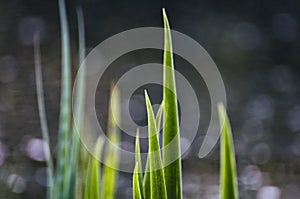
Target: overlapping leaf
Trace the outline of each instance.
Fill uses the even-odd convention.
[[[146,160],[145,174],[143,182],[144,192],[145,199],[146,198],[150,198],[151,194],[150,185],[150,172],[149,159],[149,155],[148,153],[147,162]],[[163,112],[163,102],[162,102],[157,112],[156,119],[156,126],[158,131],[157,135],[159,140],[159,132],[161,121],[162,116]]]
[[[136,165],[137,167],[135,172],[134,175],[137,175],[138,179],[138,182],[139,190],[141,194],[141,198],[145,198],[144,193],[143,182],[142,165],[140,149],[139,134],[139,129],[137,129],[136,137],[135,150],[135,157]]]
[[[159,141],[157,135],[158,133],[155,119],[150,100],[148,95],[146,91],[145,90],[146,105],[147,109],[148,121],[148,132],[149,138],[148,136],[149,144],[149,151],[148,153],[149,157],[148,162],[149,160],[150,174],[150,187],[151,193],[150,195],[151,199],[155,199],[159,198],[162,199],[167,198],[166,188],[165,181],[163,166],[160,151]]]

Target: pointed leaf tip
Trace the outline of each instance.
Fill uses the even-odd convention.
[[[169,29],[169,23],[168,19],[167,14],[164,8],[163,7],[162,13],[163,11],[163,17],[164,25],[166,29]]]
[[[225,108],[222,102],[221,104],[220,101],[217,105],[219,117],[220,123],[220,130],[222,131],[224,125],[226,114]]]
[[[166,12],[165,8],[162,8],[163,15],[166,16]]]
[[[175,77],[174,64],[173,57],[172,42],[171,31],[168,19],[166,12],[163,12],[164,34],[164,56],[163,60],[164,70],[164,89],[163,93],[164,107],[164,111],[163,142],[163,146],[166,147],[163,152],[163,154],[165,169],[164,167],[165,180],[168,193],[167,194],[169,198],[173,198],[182,199],[182,182],[181,161],[180,154],[181,156],[180,147],[179,118],[178,114],[177,99]],[[174,143],[173,147],[168,147],[170,142]],[[171,157],[179,157],[174,161]]]
[[[149,98],[149,96],[146,89],[145,88],[144,93],[145,97],[148,98]]]

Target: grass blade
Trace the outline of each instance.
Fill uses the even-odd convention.
[[[164,173],[162,165],[162,161],[160,151],[159,141],[158,140],[156,124],[154,115],[149,97],[146,91],[145,90],[145,94],[148,119],[149,149],[148,156],[149,154],[149,160],[148,158],[150,169],[150,181],[151,199],[156,199],[158,198],[163,199],[167,198],[165,182]]]
[[[145,174],[143,183],[144,193],[145,198],[150,198],[150,176],[149,169],[150,171],[149,164],[149,155],[148,155],[145,168]],[[162,102],[157,112],[156,119],[156,126],[158,130],[158,134],[159,132],[161,122],[161,119],[163,111],[163,102]],[[159,138],[159,133],[158,136]]]
[[[85,69],[83,68],[84,69],[80,71],[78,81],[79,86],[77,87],[75,103],[76,103],[74,113],[75,117],[77,118],[76,121],[78,121],[77,126],[73,125],[72,130],[72,140],[70,165],[69,174],[69,193],[68,198],[75,198],[76,181],[78,161],[78,154],[79,156],[78,150],[80,144],[79,139],[78,133],[82,130],[82,124],[79,122],[81,121],[79,117],[82,115],[84,106],[85,86]],[[78,30],[80,31],[78,32],[79,38],[79,66],[83,63],[85,55],[85,45],[84,22],[84,18],[83,13],[81,8],[77,8]],[[78,190],[76,195],[81,195],[79,191]]]
[[[231,129],[229,122],[229,120],[224,107],[223,104],[218,104],[218,110],[219,114],[220,126],[222,128],[221,139],[220,155],[221,163],[221,181],[220,179],[221,187],[221,198],[224,199],[238,199],[238,189],[237,184],[236,169],[235,154],[234,150],[232,134]]]
[[[173,59],[171,34],[170,31],[169,24],[165,10],[163,8],[163,16],[165,33],[164,56],[164,90],[163,94],[164,106],[164,116],[163,141],[164,151],[163,149],[164,165],[165,166],[164,170],[166,182],[166,186],[169,198],[182,199],[182,191],[181,170],[180,145],[179,126],[178,117],[177,98],[175,80]],[[165,147],[174,139],[176,139],[172,147]],[[177,159],[174,161],[172,160]]]
[[[100,175],[101,177],[100,170],[100,164],[99,160],[101,160],[101,156],[104,143],[104,139],[101,137],[100,136],[97,140],[95,147],[94,152],[95,157],[91,155],[90,157],[87,174],[85,192],[85,199],[99,199],[100,197]]]
[[[145,198],[144,193],[143,186],[143,182],[142,165],[141,158],[140,153],[141,155],[140,150],[139,133],[139,129],[137,129],[136,137],[135,154],[135,158],[137,169],[134,174],[135,175],[137,175],[138,179],[139,190],[141,194],[141,198]]]
[[[70,122],[71,114],[70,107],[71,86],[70,88],[71,79],[70,54],[69,33],[65,2],[64,0],[59,0],[59,8],[60,20],[62,39],[62,76],[61,90],[60,113],[59,125],[58,142],[58,146],[57,169],[57,198],[68,198],[68,174],[69,156],[68,152],[69,148],[69,142]]]
[[[144,198],[142,196],[142,192],[140,188],[141,188],[140,173],[139,168],[140,170],[140,165],[137,161],[134,169],[133,180],[133,198],[136,199],[140,199]]]
[[[116,186],[118,175],[117,169],[119,162],[119,158],[118,147],[120,140],[120,131],[118,127],[118,126],[120,119],[120,96],[118,88],[114,87],[112,84],[111,88],[111,92],[112,92],[114,88],[114,95],[111,95],[110,102],[109,110],[108,127],[108,139],[111,143],[107,143],[105,158],[105,164],[109,163],[109,165],[104,165],[103,178],[103,186],[104,188],[102,197],[103,199],[110,198],[114,198],[115,196]]]
[[[54,171],[51,153],[50,147],[49,132],[47,123],[47,119],[45,109],[43,85],[42,76],[41,62],[40,53],[39,36],[37,33],[34,38],[34,52],[35,66],[36,88],[38,105],[40,121],[41,125],[42,135],[44,142],[44,151],[47,164],[47,177],[49,185],[49,188],[47,194],[48,199],[52,199],[54,195]]]

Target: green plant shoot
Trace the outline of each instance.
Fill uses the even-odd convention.
[[[218,104],[218,108],[220,124],[221,132],[221,142],[220,153],[221,167],[220,171],[221,175],[220,183],[221,191],[221,198],[224,199],[238,199],[238,189],[237,185],[236,168],[235,154],[231,129],[229,122],[229,120],[224,107],[223,104]]]
[[[163,149],[164,167],[164,171],[168,198],[180,199],[182,198],[181,159],[180,144],[179,121],[177,103],[177,98],[175,80],[173,59],[172,42],[170,29],[169,24],[165,10],[163,8],[164,33],[165,37],[164,50],[164,82],[163,80],[164,87],[163,91],[164,109],[163,141],[164,151]],[[173,139],[175,139],[173,143],[172,147],[167,147]]]

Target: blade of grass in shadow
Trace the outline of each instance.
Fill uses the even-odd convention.
[[[150,185],[151,199],[159,199],[157,198],[163,199],[167,198],[165,182],[164,173],[162,165],[162,161],[160,151],[159,141],[158,140],[156,124],[154,115],[149,97],[146,91],[145,90],[146,105],[147,109],[148,123],[148,132],[149,138],[148,136],[149,144],[149,150],[148,154],[149,156],[150,178]]]
[[[47,164],[47,176],[49,189],[47,191],[47,198],[52,199],[53,199],[54,195],[54,171],[51,153],[50,148],[49,132],[47,123],[47,119],[45,109],[43,85],[42,76],[41,62],[40,53],[39,36],[37,32],[34,37],[34,52],[35,66],[36,88],[38,105],[40,121],[42,133],[42,135],[44,142],[44,148],[45,157]]]
[[[104,138],[100,137],[97,140],[94,151],[94,156],[92,155],[90,155],[90,157],[87,174],[85,190],[85,199],[100,199],[100,192],[101,194],[100,185],[100,179],[101,175],[100,171],[100,163],[102,151],[104,143]]]
[[[74,120],[78,121],[77,126],[75,127],[75,123],[72,127],[72,140],[70,165],[69,174],[69,193],[68,198],[75,198],[76,184],[77,176],[78,154],[79,156],[78,149],[79,145],[80,145],[78,133],[82,130],[82,126],[80,118],[81,114],[82,116],[84,106],[85,86],[85,70],[84,68],[80,71],[78,79],[78,84],[79,86],[77,87],[75,103],[77,104],[73,107],[75,107],[74,114],[77,119]],[[84,60],[85,54],[85,43],[84,22],[84,18],[83,13],[81,8],[79,7],[77,10],[78,29],[79,41],[79,61],[78,65],[82,64]],[[79,194],[78,190],[76,195],[80,195],[80,192]]]
[[[69,143],[70,121],[71,116],[70,105],[70,99],[71,89],[70,85],[71,81],[70,56],[69,34],[67,16],[65,2],[64,0],[59,0],[59,8],[60,22],[62,41],[61,39],[62,59],[62,73],[61,90],[60,113],[59,123],[58,142],[57,172],[57,198],[68,198],[68,180],[69,180],[68,176],[69,156],[68,152],[69,148]]]
[[[134,169],[133,180],[133,198],[136,199],[142,199],[143,197],[142,198],[142,193],[140,189],[141,187],[141,183],[140,179],[141,180],[139,175],[140,173],[139,168],[140,170],[140,166],[138,162],[137,161]]]
[[[141,155],[140,150],[139,133],[139,129],[137,129],[136,137],[135,150],[135,158],[137,169],[134,173],[134,175],[137,175],[138,179],[139,190],[141,195],[141,198],[145,198],[143,188],[143,182],[142,165],[141,158],[140,153]],[[135,181],[135,176],[134,179]]]
[[[118,167],[119,162],[119,158],[118,147],[120,140],[120,131],[118,127],[118,125],[120,121],[120,96],[118,88],[116,88],[112,83],[111,89],[111,93],[109,109],[108,126],[108,139],[110,143],[107,143],[105,157],[105,164],[109,163],[109,166],[105,165],[104,164],[103,177],[103,182],[102,184],[104,189],[102,195],[102,199],[110,198],[114,198],[115,197],[116,185],[118,176],[118,172],[116,168]],[[112,95],[113,93],[112,93],[114,89],[114,95]]]
[[[163,8],[163,14],[165,42],[164,47],[164,88],[163,92],[164,108],[164,115],[163,140],[163,144],[164,148],[163,152],[164,164],[164,171],[165,175],[167,192],[168,198],[172,198],[181,199],[182,197],[181,161],[179,128],[178,117],[177,100],[175,80],[173,59],[172,48],[172,43],[170,29],[169,24],[165,10]],[[176,139],[172,147],[165,147],[174,139]]]
[[[144,197],[146,198],[150,198],[150,184],[149,163],[148,158],[149,160],[149,155],[148,155],[145,168],[145,174],[143,182]],[[161,117],[162,117],[163,109],[163,102],[162,102],[157,112],[156,119],[156,126],[158,130],[160,129]],[[158,136],[159,138],[159,133]]]
[[[221,166],[220,170],[221,174],[220,184],[221,190],[221,198],[224,199],[237,199],[238,197],[238,189],[237,184],[236,169],[235,154],[234,150],[232,134],[231,129],[229,122],[229,120],[224,107],[223,104],[218,104],[218,108],[220,124],[220,127],[222,131],[221,134],[221,141],[220,154]]]

